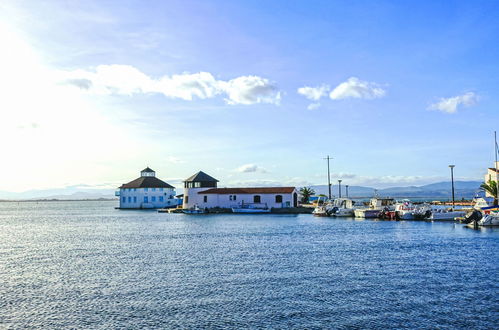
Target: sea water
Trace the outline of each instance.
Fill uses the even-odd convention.
[[[190,215],[157,213],[153,211],[115,210],[116,202],[10,202],[0,204],[0,327],[7,328],[233,328],[496,328],[499,324],[499,231],[492,229],[474,230],[452,223],[406,221],[396,222],[352,219],[318,218],[308,215]]]

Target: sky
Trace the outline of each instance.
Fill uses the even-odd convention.
[[[306,185],[327,183],[326,156],[331,156],[331,180],[342,179],[344,184],[380,187],[418,185],[450,179],[449,164],[456,164],[454,172],[456,180],[481,180],[494,159],[494,135],[499,117],[499,1],[65,1],[16,1],[0,3],[0,117],[0,137],[3,155],[0,165],[0,191],[18,191],[76,186],[112,188],[136,178],[146,165],[156,170],[158,177],[174,185],[201,169],[219,180],[219,186]]]

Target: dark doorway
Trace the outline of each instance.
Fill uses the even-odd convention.
[[[293,207],[297,207],[297,193],[294,193],[293,196]]]

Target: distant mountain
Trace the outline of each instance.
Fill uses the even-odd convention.
[[[116,198],[114,195],[114,190],[106,189],[79,189],[70,187],[70,188],[39,190],[31,190],[23,192],[14,192],[0,191],[0,200],[18,200],[41,199],[59,199],[66,200],[85,199]]]
[[[451,182],[439,182],[436,183],[420,186],[394,187],[375,190],[379,196],[399,198],[409,197],[451,199]],[[454,183],[455,199],[471,199],[479,189],[481,182],[479,181],[455,181]],[[349,197],[369,197],[374,196],[375,188],[359,186],[349,186]],[[328,193],[327,185],[311,186],[315,190],[316,194],[322,194],[327,195]],[[338,197],[338,185],[334,185],[332,188],[332,194]],[[345,186],[342,184],[342,195],[345,196],[346,192]]]
[[[41,199],[59,199],[66,200],[85,199],[116,198],[114,195],[114,189],[104,189],[86,188],[79,186],[78,186],[57,189],[33,190],[22,192],[12,192],[0,191],[0,200],[18,200]],[[439,182],[431,184],[420,186],[394,187],[382,189],[377,189],[378,195],[387,197],[400,198],[424,198],[447,199],[451,198],[451,182]],[[455,199],[461,199],[463,198],[468,199],[473,198],[481,183],[480,181],[455,181]],[[349,186],[349,197],[371,198],[374,194],[376,188],[360,186]],[[328,195],[327,185],[316,185],[311,187],[315,190],[316,195],[321,194]],[[338,197],[338,185],[332,186],[332,194]],[[342,184],[342,195],[345,196],[345,186]],[[177,189],[177,194],[181,193],[183,189]]]

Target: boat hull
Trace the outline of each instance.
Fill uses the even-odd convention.
[[[270,209],[252,209],[248,208],[246,209],[232,208],[232,212],[234,213],[251,214],[257,214],[266,213],[270,213]]]
[[[379,215],[381,210],[369,209],[358,209],[354,211],[354,213],[355,217],[360,218],[377,218]]]

